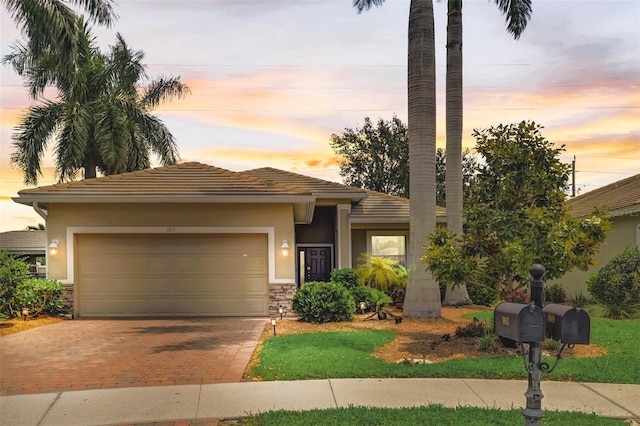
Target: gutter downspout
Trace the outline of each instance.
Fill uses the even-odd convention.
[[[32,206],[36,213],[37,213],[45,220],[45,224],[48,216],[48,215],[47,211],[41,208],[40,207],[38,203],[39,202],[34,202],[33,201]]]

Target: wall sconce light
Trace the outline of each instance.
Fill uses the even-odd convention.
[[[49,246],[49,253],[53,256],[55,256],[56,255],[58,251],[59,243],[58,239],[53,239],[50,245]]]
[[[288,256],[290,245],[289,247],[288,240],[285,239],[284,238],[280,247],[282,251],[282,255],[284,256]]]
[[[271,319],[271,323],[273,327],[273,333],[275,337],[276,335],[276,319]]]

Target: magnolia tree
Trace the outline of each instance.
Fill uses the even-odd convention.
[[[482,157],[464,207],[466,233],[458,237],[445,228],[440,228],[430,237],[423,260],[439,282],[455,285],[480,285],[500,292],[503,297],[513,300],[526,294],[526,286],[529,282],[529,267],[536,262],[545,266],[547,279],[558,278],[575,267],[586,271],[611,225],[604,210],[595,210],[585,218],[574,218],[569,214],[564,204],[570,169],[569,165],[561,163],[558,157],[564,150],[564,146],[557,148],[541,135],[542,127],[532,122],[522,122],[518,124],[502,125],[483,130],[475,130],[473,135],[477,141],[476,152]]]

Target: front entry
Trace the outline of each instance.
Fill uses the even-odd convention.
[[[332,268],[332,249],[329,245],[324,247],[298,247],[299,271],[299,278],[300,284],[312,281],[319,281],[326,282],[330,281]]]

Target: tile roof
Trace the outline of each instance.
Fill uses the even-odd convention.
[[[363,196],[352,206],[351,219],[353,223],[369,223],[390,222],[409,223],[409,199],[405,198],[341,184],[271,168],[267,167],[258,169],[250,170],[244,172],[264,179],[281,183],[299,189],[308,190],[319,197],[323,194],[341,192],[347,194],[362,194]],[[446,217],[446,209],[437,206],[436,217]]]
[[[312,177],[269,167],[261,168],[244,171],[242,173],[253,176],[274,184],[280,184],[292,189],[309,192],[315,195],[329,195],[333,198],[344,197],[352,199],[356,201],[366,197],[366,190]]]
[[[617,216],[627,214],[633,212],[640,212],[640,174],[638,174],[613,183],[567,200],[566,204],[571,214],[576,217],[581,217],[587,215],[592,212],[595,207],[604,206],[608,207],[612,216]]]
[[[0,248],[7,249],[11,252],[18,253],[23,253],[27,254],[36,252],[38,253],[46,251],[46,230],[30,230],[28,231],[10,231],[0,233]]]
[[[250,196],[302,196],[309,195],[307,192],[273,182],[268,182],[245,174],[194,162],[180,164],[84,180],[58,184],[19,191],[16,201],[28,203],[31,199],[38,200],[59,200],[68,197],[82,197],[83,201],[90,202],[92,198],[106,200],[110,197],[129,198],[139,201],[141,197],[169,198],[174,196],[182,199],[186,197],[200,198],[204,201],[217,197]]]
[[[297,220],[308,221],[311,205],[316,202],[344,200],[352,203],[351,217],[353,222],[367,223],[384,222],[409,223],[409,199],[390,195],[268,167],[236,172],[196,162],[189,162],[175,165],[41,187],[19,191],[15,201],[27,205],[37,202],[44,207],[51,202],[82,202],[86,203],[117,202],[284,202],[296,203]],[[441,218],[446,215],[445,208],[438,207],[436,215]]]

